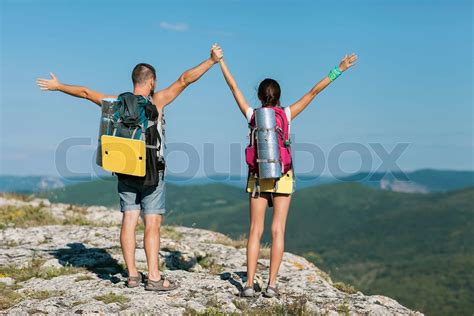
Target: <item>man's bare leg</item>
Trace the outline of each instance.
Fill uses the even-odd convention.
[[[138,272],[136,268],[135,262],[135,258],[136,240],[135,231],[139,216],[140,212],[139,210],[128,210],[123,212],[122,224],[121,229],[120,236],[120,240],[123,256],[127,267],[128,275],[131,276],[138,276]]]
[[[144,217],[145,228],[144,239],[144,246],[147,260],[148,270],[148,279],[154,281],[159,281],[161,277],[159,269],[159,260],[160,238],[160,230],[162,222],[163,216],[158,214],[145,214]],[[163,285],[165,287],[169,286],[170,284],[168,280],[164,280]]]
[[[160,280],[159,261],[160,237],[160,229],[162,221],[162,215],[156,214],[145,214],[144,217],[145,230],[144,237],[144,246],[147,260],[148,270],[148,279],[154,281]],[[164,286],[168,285],[167,281],[165,281]]]

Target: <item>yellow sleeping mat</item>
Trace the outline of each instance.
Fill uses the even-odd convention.
[[[291,169],[278,180],[277,186],[275,184],[276,180],[272,179],[259,179],[258,182],[260,186],[260,192],[273,193],[292,194],[294,190],[294,185],[293,172]],[[254,191],[256,178],[252,176],[249,176],[247,183],[246,191],[250,193]]]
[[[103,135],[101,137],[102,159],[102,167],[106,170],[112,172],[137,176],[145,176],[146,170],[146,146],[145,141],[113,136]]]

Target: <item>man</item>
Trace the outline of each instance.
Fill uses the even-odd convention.
[[[145,287],[146,290],[163,291],[173,290],[179,286],[176,282],[171,282],[160,275],[158,260],[160,241],[160,228],[165,210],[165,184],[162,180],[155,186],[143,185],[138,178],[122,176],[118,177],[118,189],[120,198],[121,210],[123,214],[120,239],[123,255],[128,270],[127,287],[138,287],[142,281],[142,274],[137,271],[135,263],[135,231],[138,218],[142,212],[145,226],[144,239],[144,245],[148,268],[148,281]],[[151,65],[142,63],[135,66],[132,73],[133,89],[133,94],[142,96],[149,99],[155,105],[158,112],[158,132],[162,141],[164,134],[164,108],[169,104],[190,84],[196,81],[224,56],[221,50],[215,43],[211,50],[210,58],[193,68],[184,72],[174,83],[167,88],[154,93],[156,86],[156,71]],[[51,79],[38,79],[37,83],[41,90],[58,91],[77,97],[86,99],[100,105],[103,98],[116,98],[117,96],[104,94],[90,89],[86,87],[62,84],[51,72]],[[164,179],[161,173],[159,179]]]

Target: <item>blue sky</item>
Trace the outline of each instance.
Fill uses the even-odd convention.
[[[473,9],[471,1],[174,1],[20,1],[5,0],[0,2],[2,35],[1,52],[1,174],[58,174],[57,159],[64,161],[60,145],[67,139],[78,138],[83,145],[71,147],[65,159],[71,172],[84,174],[95,170],[93,154],[98,132],[99,108],[91,103],[56,92],[42,92],[35,85],[36,78],[47,76],[52,70],[63,83],[84,85],[103,92],[115,94],[131,90],[130,71],[137,62],[149,62],[158,70],[158,88],[166,87],[184,71],[207,58],[210,46],[216,41],[223,47],[226,61],[250,103],[257,106],[256,87],[266,77],[277,79],[282,86],[282,103],[289,106],[329,72],[345,53],[359,54],[359,63],[327,88],[292,125],[295,141],[317,145],[325,154],[326,159],[317,163],[327,175],[330,150],[340,143],[358,143],[369,148],[372,171],[381,163],[368,143],[381,143],[389,152],[398,142],[411,144],[396,163],[404,170],[427,168],[473,170],[472,55]],[[168,143],[171,150],[181,143],[191,144],[200,156],[198,176],[203,174],[204,160],[211,161],[203,152],[204,143],[214,144],[215,172],[234,173],[240,168],[230,167],[230,143],[246,144],[247,127],[220,73],[217,65],[166,109]],[[188,157],[180,151],[170,150],[168,157],[170,171],[177,173],[187,170]],[[340,167],[347,172],[359,171],[363,159],[351,151],[339,156]],[[314,163],[309,153],[296,152],[297,173],[312,172]]]

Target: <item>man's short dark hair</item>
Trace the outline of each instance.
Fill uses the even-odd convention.
[[[144,84],[147,80],[151,78],[156,79],[156,72],[154,67],[149,64],[145,63],[138,63],[134,68],[132,72],[132,80],[134,85],[139,85]]]

